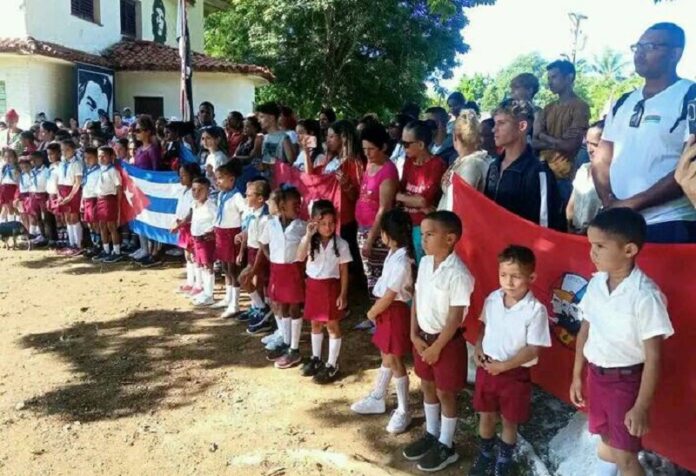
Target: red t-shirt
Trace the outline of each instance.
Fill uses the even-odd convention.
[[[413,159],[407,158],[404,166],[400,189],[402,193],[407,193],[424,197],[426,202],[426,207],[430,207],[437,203],[441,192],[441,178],[448,167],[443,160],[436,156],[432,156],[420,165],[416,165]],[[405,207],[405,211],[409,213],[414,226],[419,226],[425,217],[425,214],[418,208],[413,208]]]

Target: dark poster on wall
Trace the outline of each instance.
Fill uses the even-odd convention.
[[[76,89],[77,118],[81,127],[87,121],[98,121],[101,113],[113,118],[115,89],[114,80],[114,74],[113,70],[108,69],[85,64],[77,64],[76,65]]]

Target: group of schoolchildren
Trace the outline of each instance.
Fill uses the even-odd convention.
[[[107,146],[97,147],[85,147],[78,156],[76,144],[71,140],[67,139],[60,142],[53,142],[47,145],[45,154],[35,150],[19,157],[13,148],[4,148],[0,168],[3,177],[0,181],[0,192],[1,222],[18,213],[22,223],[32,238],[32,244],[44,245],[48,242],[44,232],[46,222],[50,215],[51,221],[66,229],[66,246],[57,251],[62,255],[73,256],[82,253],[83,223],[89,231],[92,243],[102,243],[102,249],[95,258],[108,262],[116,262],[122,258],[120,247],[120,234],[118,230],[120,197],[122,190],[121,176],[114,166],[116,156],[113,148]]]
[[[209,199],[211,184],[196,165],[183,165],[179,171],[183,188],[173,229],[179,232],[179,244],[186,252],[186,281],[178,290],[191,296],[195,305],[224,307],[223,317],[247,322],[250,335],[271,332],[271,315],[278,330],[262,339],[276,368],[287,369],[302,364],[300,374],[322,384],[337,380],[342,337],[340,321],[345,315],[348,299],[350,251],[346,242],[337,234],[338,214],[332,203],[323,199],[312,203],[309,222],[300,218],[303,200],[297,188],[285,185],[272,192],[264,178],[247,183],[245,198],[234,186],[240,172],[232,161],[215,169],[216,200]],[[409,379],[405,359],[412,353],[415,372],[420,378],[425,418],[424,436],[405,447],[402,454],[424,472],[438,471],[459,460],[453,442],[457,420],[457,395],[467,383],[467,348],[462,332],[476,280],[453,250],[463,232],[460,219],[450,211],[431,212],[420,225],[425,256],[416,264],[410,215],[398,208],[384,213],[380,222],[381,238],[389,250],[367,317],[377,324],[372,341],[382,356],[373,391],[350,407],[357,415],[385,414],[388,386],[393,377],[398,401],[385,430],[401,434],[412,424],[408,400]],[[634,264],[645,239],[646,223],[640,214],[620,207],[599,214],[589,225],[590,256],[597,269],[580,304],[582,324],[578,337],[570,398],[578,407],[589,405],[589,430],[600,435],[598,475],[643,474],[637,458],[641,438],[648,429],[648,413],[657,383],[661,340],[673,334],[664,298],[656,284]],[[481,326],[473,357],[477,367],[473,405],[479,415],[480,450],[470,470],[471,475],[511,475],[518,425],[529,419],[532,388],[530,370],[540,358],[540,349],[551,345],[546,307],[530,291],[535,278],[535,254],[524,246],[510,245],[497,256],[500,288],[488,294],[479,317]],[[213,298],[214,278],[213,263],[220,260],[225,276],[225,298],[217,303]],[[304,319],[311,322],[311,356],[303,361],[299,345]],[[249,309],[241,312],[238,299],[246,291],[252,303]],[[328,355],[324,354],[324,327],[328,332]],[[500,437],[496,437],[497,421],[503,422]]]

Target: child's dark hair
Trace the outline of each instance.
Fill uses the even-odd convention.
[[[128,149],[129,143],[128,139],[126,138],[122,138],[117,140],[117,143],[123,147],[124,149]]]
[[[85,156],[90,155],[96,157],[98,153],[98,148],[94,147],[85,147],[84,152],[84,154]]]
[[[290,200],[294,200],[301,201],[302,197],[298,189],[294,186],[285,184],[281,184],[280,188],[277,190],[278,194],[278,201],[282,202]]]
[[[266,200],[270,199],[271,190],[270,185],[267,180],[260,178],[262,179],[257,179],[252,181],[247,184],[247,188],[251,187],[255,187],[258,193]]]
[[[461,238],[463,229],[461,221],[455,213],[445,210],[439,210],[434,212],[429,213],[425,218],[426,219],[434,221],[440,225],[448,233],[456,234],[457,240]]]
[[[198,163],[193,162],[185,163],[180,166],[180,169],[184,169],[183,170],[190,175],[192,181],[197,178],[202,176],[201,168]]]
[[[32,131],[24,131],[20,133],[20,138],[24,140],[29,140],[33,141],[35,139],[34,134]]]
[[[416,255],[413,240],[413,227],[410,215],[401,208],[394,208],[385,212],[380,221],[380,225],[381,231],[385,233],[391,240],[394,240],[399,248],[405,247],[408,255],[413,262],[413,276],[415,277],[417,273],[416,264]]]
[[[255,112],[274,116],[277,120],[281,113],[280,108],[277,103],[271,102],[258,105]]]
[[[646,222],[643,216],[639,213],[629,208],[621,207],[607,210],[600,213],[589,223],[589,228],[595,228],[625,243],[632,243],[636,245],[639,250],[643,247],[646,238],[647,228]]]
[[[111,158],[113,159],[115,156],[115,152],[113,148],[109,146],[100,146],[98,150],[105,153]]]
[[[521,268],[530,276],[535,271],[536,261],[535,255],[531,249],[520,245],[509,245],[498,254],[498,263],[508,263],[510,262],[516,264]]]
[[[61,145],[69,147],[74,150],[75,150],[76,147],[74,142],[73,141],[69,139],[65,139],[60,142]]]
[[[222,165],[215,170],[223,175],[230,176],[234,177],[235,179],[239,178],[242,174],[242,166],[240,161],[236,160],[230,160],[230,161]]]
[[[61,152],[60,143],[56,142],[50,142],[46,147],[47,150],[59,153]]]
[[[208,188],[211,186],[209,179],[203,176],[197,176],[199,177],[195,177],[192,181],[192,183],[202,185]]]
[[[337,217],[337,212],[332,202],[328,200],[322,199],[313,203],[311,211],[311,215],[312,219],[322,219],[324,216],[329,215],[333,216],[336,221]],[[321,245],[321,236],[316,232],[312,237],[310,243],[310,255],[313,260],[315,252],[319,250]],[[339,256],[339,251],[335,232],[332,238],[334,252],[337,258]]]
[[[53,138],[57,141],[70,140],[74,137],[74,134],[67,130],[61,129],[55,133],[55,137]],[[79,138],[79,133],[78,136]]]
[[[39,151],[35,151],[30,154],[30,158],[33,159],[37,158],[43,160],[43,153]]]

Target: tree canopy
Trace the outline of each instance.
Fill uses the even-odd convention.
[[[277,79],[274,83],[259,90],[257,101],[278,100],[291,105],[302,115],[315,115],[321,106],[331,106],[345,114],[372,112],[380,114],[399,109],[405,101],[423,102],[426,92],[425,82],[430,81],[437,85],[440,80],[451,78],[459,54],[468,50],[460,32],[467,24],[465,8],[480,4],[492,4],[494,0],[295,0],[232,0],[229,9],[209,15],[205,27],[205,47],[209,54],[228,58],[237,62],[260,64],[271,68]]]

